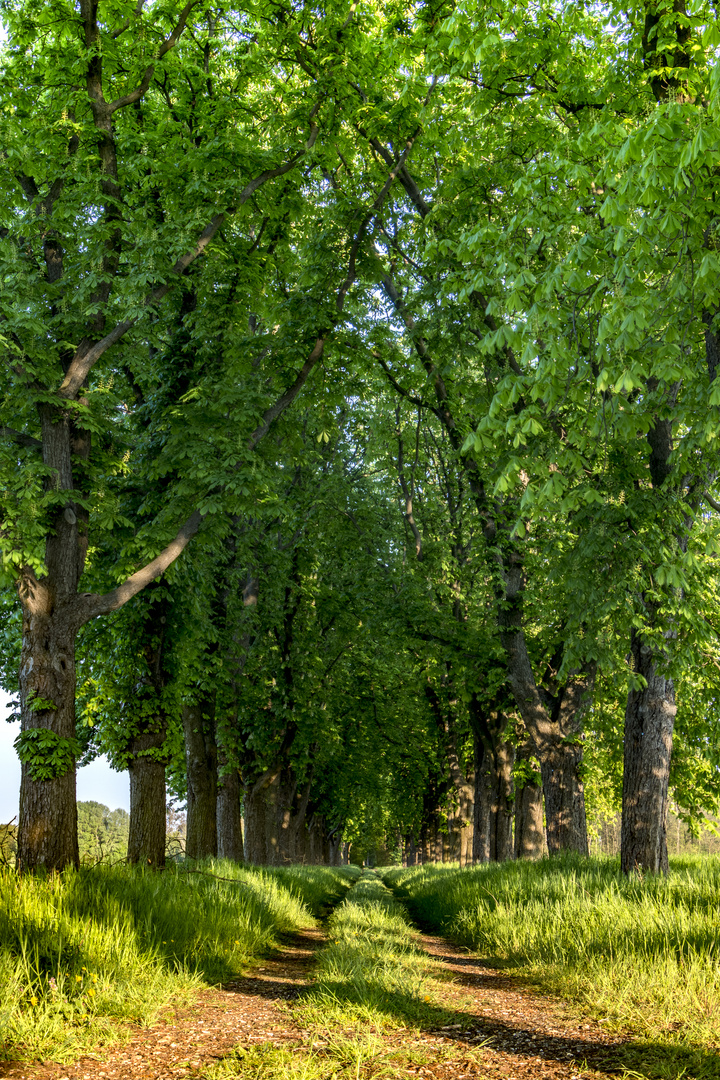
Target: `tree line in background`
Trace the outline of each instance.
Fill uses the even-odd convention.
[[[79,860],[74,768],[99,752],[130,773],[129,860],[163,865],[167,792],[187,801],[187,852],[264,863],[333,861],[399,835],[411,862],[451,857],[465,863],[588,849],[587,816],[622,814],[621,861],[624,872],[666,870],[668,797],[691,827],[718,810],[718,552],[719,173],[720,31],[710,4],[648,0],[633,7],[524,1],[512,7],[466,1],[326,3],[255,0],[240,7],[172,0],[5,1],[0,107],[2,413],[0,420],[3,686],[18,695],[22,773],[17,859],[21,868],[61,868]]]

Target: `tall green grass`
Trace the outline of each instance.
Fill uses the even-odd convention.
[[[119,1034],[118,1022],[150,1023],[169,998],[187,997],[203,984],[218,984],[237,975],[250,960],[277,946],[281,934],[315,924],[313,913],[336,900],[352,883],[354,872],[337,868],[299,867],[278,870],[245,868],[229,862],[214,861],[195,868],[206,872],[188,874],[183,866],[172,867],[161,874],[125,866],[84,868],[52,877],[17,876],[11,871],[0,871],[0,1057],[68,1059]]]
[[[672,860],[670,875],[624,878],[615,859],[567,857],[460,869],[451,865],[387,871],[382,875],[407,904],[412,915],[423,926],[445,932],[491,962],[516,971],[544,988],[579,1002],[593,1015],[612,1025],[627,1028],[642,1036],[691,1042],[709,1048],[720,1046],[720,859],[713,857],[684,857]]]

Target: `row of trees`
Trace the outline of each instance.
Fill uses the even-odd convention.
[[[163,863],[166,785],[188,799],[187,851],[264,862],[336,858],[341,842],[392,827],[430,858],[450,818],[463,861],[530,853],[537,842],[541,778],[549,851],[588,851],[585,794],[611,807],[622,798],[622,869],[666,869],[668,785],[689,819],[717,805],[717,387],[720,291],[716,196],[720,143],[716,20],[710,4],[648,0],[636,8],[523,1],[510,9],[467,1],[306,5],[262,0],[230,9],[204,0],[79,0],[79,4],[6,0],[1,104],[2,439],[0,443],[5,686],[19,690],[21,782],[18,863],[57,869],[78,860],[75,761],[102,750],[131,773],[130,859]]]

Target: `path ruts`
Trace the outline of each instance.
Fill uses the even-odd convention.
[[[522,1080],[539,1077],[573,1080],[581,1075],[584,1080],[615,1075],[614,1051],[623,1042],[607,1034],[600,1023],[563,1017],[559,1003],[528,990],[510,977],[483,966],[479,960],[440,937],[421,934],[420,940],[427,953],[434,958],[445,977],[452,978],[434,995],[441,997],[442,1003],[456,1014],[453,1023],[424,1034],[425,1040],[439,1047],[455,1046],[482,1047],[481,1066],[435,1073],[438,1077],[510,1077]],[[432,1075],[432,1069],[419,1069],[413,1075]]]
[[[622,1043],[603,1032],[602,1024],[563,1018],[561,1004],[527,990],[510,977],[491,969],[441,937],[419,935],[417,941],[433,960],[432,1001],[452,1014],[450,1021],[424,1030],[394,1027],[378,1033],[386,1050],[364,1064],[357,1077],[413,1077],[428,1080],[531,1080],[593,1080],[623,1073],[612,1065],[613,1050]],[[129,1041],[70,1065],[11,1063],[0,1070],[0,1076],[20,1080],[174,1080],[184,1077],[198,1077],[239,1047],[269,1046],[288,1049],[320,1059],[325,1053],[311,1030],[294,1021],[292,1005],[308,988],[315,954],[328,939],[321,929],[313,929],[291,936],[280,953],[251,967],[247,974],[218,989],[202,991],[189,1007],[165,1009],[162,1020],[150,1029],[133,1029]]]

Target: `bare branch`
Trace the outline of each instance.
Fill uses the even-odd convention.
[[[95,617],[120,609],[128,601],[140,592],[156,578],[162,575],[184,550],[198,530],[204,514],[196,509],[182,526],[173,540],[158,556],[115,589],[105,594],[85,594],[79,597],[79,616],[78,625],[83,625]]]

